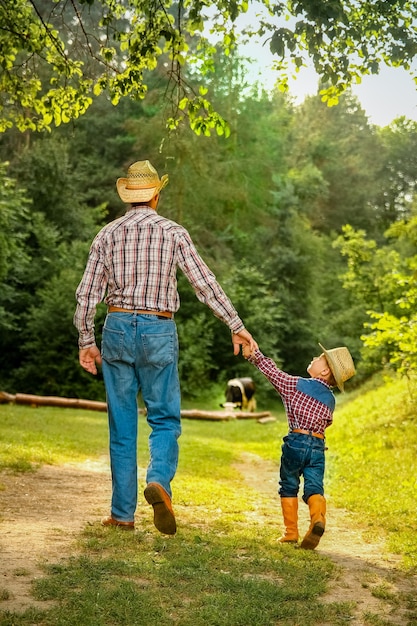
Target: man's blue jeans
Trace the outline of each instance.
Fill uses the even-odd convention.
[[[297,497],[300,484],[300,477],[303,476],[304,482],[303,500],[307,503],[310,496],[317,494],[324,495],[323,483],[325,467],[325,444],[324,440],[312,436],[299,433],[290,433],[283,438],[282,453],[280,469],[280,484],[279,495],[282,497]]]
[[[178,461],[178,438],[181,433],[180,410],[180,389],[178,373],[178,337],[174,320],[153,315],[140,315],[113,311],[107,315],[103,329],[102,344],[102,369],[107,396],[112,480],[112,493],[111,516],[120,521],[133,521],[137,503],[137,457],[138,411],[137,397],[140,390],[147,410],[147,420],[151,430],[149,441],[150,458],[146,478],[147,483],[158,482],[171,497],[171,482],[176,472]]]

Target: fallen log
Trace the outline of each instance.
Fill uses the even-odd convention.
[[[53,396],[42,396],[30,394],[26,394],[18,393],[14,395],[4,392],[0,392],[0,403],[4,402],[35,406],[51,406],[69,408],[77,408],[100,411],[107,411],[107,404],[104,402],[87,400],[76,398],[69,398]]]
[[[236,415],[230,411],[206,411],[194,409],[188,410],[181,410],[181,417],[185,418],[194,419],[202,419],[216,421],[223,421],[227,420],[236,419]]]
[[[239,419],[255,419],[266,418],[271,416],[271,414],[268,410],[263,412],[237,412],[236,414],[236,418]]]
[[[15,400],[15,395],[13,395],[3,391],[0,391],[0,404],[5,403],[13,403]]]
[[[254,413],[256,412],[228,411],[207,411],[195,409],[181,410],[181,417],[192,419],[202,419],[220,421],[238,419],[256,419],[271,416],[270,412],[262,412]]]
[[[31,394],[18,393],[14,395],[0,390],[0,403],[13,403],[27,405],[34,407],[41,406],[49,406],[99,411],[107,412],[107,406],[106,402],[95,401],[76,398],[69,398],[53,396],[42,396]],[[207,411],[195,409],[189,410],[181,410],[181,418],[202,419],[216,421],[221,421],[237,419],[253,419],[268,418],[271,416],[270,412],[219,411]],[[139,413],[146,414],[146,409],[140,408]]]
[[[275,417],[271,415],[270,416],[262,417],[257,420],[259,424],[266,424],[270,423],[275,422],[277,421]]]

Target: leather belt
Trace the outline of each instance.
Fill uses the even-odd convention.
[[[112,306],[108,306],[108,313],[115,312],[120,312],[133,314],[140,315],[153,315],[160,316],[168,318],[172,318],[174,313],[167,311],[141,310],[133,309],[128,309]]]
[[[323,434],[310,431],[311,430],[307,430],[295,428],[290,431],[291,432],[309,435],[320,439],[324,439],[325,438]]]

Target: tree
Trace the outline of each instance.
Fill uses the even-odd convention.
[[[347,260],[347,267],[342,277],[344,287],[351,295],[352,311],[361,310],[362,328],[358,329],[365,347],[362,351],[364,370],[374,371],[387,363],[405,373],[417,370],[417,350],[416,319],[417,291],[415,285],[415,278],[417,266],[417,219],[414,215],[408,222],[403,221],[395,223],[387,230],[384,245],[378,246],[374,240],[367,238],[364,231],[356,231],[347,225],[342,235],[333,242]]]
[[[60,353],[74,332],[71,321],[75,306],[74,291],[80,279],[88,250],[88,244],[83,240],[91,238],[98,228],[95,219],[99,217],[100,211],[93,209],[85,212],[84,218],[78,210],[62,214],[57,211],[53,213],[36,210],[25,187],[6,174],[6,164],[0,164],[0,387],[34,392],[33,385],[43,376],[44,392],[53,387],[44,368],[40,367],[51,354],[51,347],[53,343],[55,357],[49,359],[51,369],[57,373],[54,384],[69,378],[63,371],[67,362],[64,357],[60,365]],[[49,178],[31,179],[39,186],[48,185]],[[77,351],[76,340],[68,357],[73,359]],[[65,299],[61,293],[69,286]],[[77,193],[74,185],[74,205]],[[34,154],[41,154],[36,150]]]
[[[390,290],[393,296],[390,301],[390,306],[371,309],[368,313],[372,321],[365,324],[367,330],[362,337],[365,348],[365,354],[373,355],[378,354],[384,357],[383,363],[388,365],[409,377],[417,373],[417,293],[416,282],[417,260],[417,218],[414,212],[408,220],[402,220],[392,224],[386,234],[392,248],[396,249],[395,253],[391,252],[389,256],[390,262],[384,277],[386,291]],[[377,252],[387,257],[387,250],[383,248]]]
[[[378,180],[378,175],[382,167],[380,155],[382,151],[381,141],[375,130],[367,122],[365,113],[354,96],[348,92],[341,97],[338,106],[330,108],[323,104],[318,96],[308,97],[297,110],[294,126],[294,142],[290,157],[292,168],[290,175],[299,199],[300,209],[307,214],[313,227],[323,233],[339,232],[346,223],[358,228],[371,228],[375,218],[375,200],[378,193],[385,183],[384,179]]]
[[[50,128],[51,124],[59,125],[84,114],[97,95],[105,91],[116,106],[125,95],[140,101],[146,96],[150,77],[153,73],[165,81],[166,91],[174,106],[169,125],[176,128],[183,114],[187,115],[193,131],[208,134],[213,127],[221,134],[227,132],[226,124],[207,99],[205,86],[195,90],[188,80],[187,68],[197,67],[203,75],[214,70],[213,58],[218,50],[227,56],[235,49],[239,34],[237,17],[249,9],[247,0],[229,2],[192,0],[186,3],[166,0],[162,3],[151,0],[81,0],[49,2],[45,0],[0,0],[0,54],[2,61],[2,73],[0,77],[0,130],[16,126],[21,130]],[[404,0],[353,3],[346,0],[283,0],[270,4],[268,0],[262,0],[261,4],[266,14],[260,20],[259,26],[248,30],[248,37],[255,33],[268,39],[273,53],[277,54],[277,69],[282,89],[286,88],[289,65],[297,70],[310,59],[325,85],[321,96],[330,104],[335,104],[340,94],[353,82],[360,82],[362,74],[377,73],[382,63],[409,69],[417,50],[417,37],[414,25],[417,15],[415,3]]]
[[[35,393],[41,395],[57,395],[102,400],[106,399],[101,375],[97,377],[89,376],[83,371],[78,362],[77,332],[72,322],[75,306],[75,290],[79,281],[85,254],[85,244],[76,243],[65,248],[56,274],[36,291],[36,299],[22,316],[23,328],[19,335],[19,347],[21,347],[21,357],[19,365],[10,375],[9,382],[12,390],[25,393]],[[97,340],[100,342],[106,308],[100,305],[96,316],[97,332]]]
[[[23,189],[16,189],[16,181],[7,175],[7,163],[0,163],[0,298],[0,372],[5,361],[10,368],[10,359],[6,352],[8,345],[6,340],[11,330],[16,328],[16,316],[15,311],[21,295],[22,278],[30,268],[30,256],[25,246],[30,236],[30,228],[26,227],[30,219],[30,203]]]
[[[24,259],[25,255],[25,241],[28,235],[20,229],[21,222],[28,219],[29,215],[29,202],[23,189],[16,190],[16,181],[11,178],[7,175],[7,169],[8,163],[0,163],[0,283],[7,277],[14,266]]]
[[[416,192],[417,182],[417,123],[403,118],[399,118],[386,127],[379,130],[380,152],[381,152],[380,169],[376,177],[380,182],[378,193],[374,199],[373,208],[378,221],[384,230],[397,220],[408,219],[412,213],[413,199]]]
[[[287,371],[302,375],[320,340],[325,346],[347,345],[357,361],[368,310],[398,316],[397,302],[405,295],[395,276],[412,276],[404,260],[416,256],[414,237],[391,236],[388,246],[376,216],[385,211],[378,199],[390,191],[396,200],[395,220],[413,209],[415,126],[401,123],[387,134],[369,126],[358,104],[347,94],[336,108],[327,108],[317,95],[298,108],[279,89],[269,95],[256,88],[244,88],[245,78],[238,58],[216,58],[215,79],[207,82],[209,100],[230,122],[230,136],[206,137],[203,150],[198,136],[183,124],[177,133],[166,135],[161,85],[156,85],[146,101],[138,105],[126,98],[115,108],[103,93],[84,116],[49,133],[19,133],[15,128],[0,137],[0,161],[10,154],[12,177],[0,172],[0,306],[0,382],[6,390],[100,397],[103,391],[100,380],[90,385],[77,364],[77,349],[72,320],[75,288],[82,276],[89,243],[103,220],[100,205],[106,205],[109,220],[126,209],[117,197],[115,181],[132,161],[147,157],[172,180],[162,195],[159,209],[162,215],[183,223],[263,350]],[[203,379],[206,385],[225,382],[230,377],[255,374],[245,360],[232,358],[229,331],[198,300],[179,272],[180,309],[177,318],[181,346],[180,369],[183,392],[189,396],[198,392]],[[371,363],[375,370],[388,353],[384,346]],[[332,242],[341,231],[343,246],[332,248]],[[192,79],[197,86],[203,81],[196,73]],[[390,176],[378,179],[385,166]]]
[[[17,188],[16,181],[6,174],[7,164],[0,164],[0,335],[0,374],[8,375],[19,364],[21,355],[21,311],[26,311],[32,302],[36,285],[50,275],[55,266],[57,254],[56,249],[58,236],[55,229],[46,223],[42,215],[34,213],[24,188]]]

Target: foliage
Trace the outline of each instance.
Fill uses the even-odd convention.
[[[384,157],[380,162],[380,171],[377,178],[384,181],[384,185],[380,188],[376,197],[376,202],[378,219],[385,229],[398,219],[406,219],[413,212],[413,199],[416,187],[417,129],[417,122],[403,118],[400,118],[387,127],[379,130],[379,137],[381,141],[380,150]]]
[[[322,91],[322,98],[331,105],[337,103],[339,94],[352,82],[360,82],[362,75],[377,73],[382,62],[394,66],[403,66],[409,69],[416,52],[416,43],[415,34],[411,25],[415,16],[415,8],[412,3],[397,1],[386,3],[348,3],[341,0],[321,2],[320,0],[304,0],[300,1],[280,2],[271,11],[272,15],[279,17],[286,17],[285,5],[293,21],[289,26],[277,28],[272,36],[271,47],[283,60],[277,64],[279,69],[286,64],[285,55],[289,56],[297,69],[305,64],[305,55],[310,56],[324,85],[329,84]],[[274,25],[266,21],[262,23],[264,31],[271,31]]]
[[[7,175],[8,164],[2,164],[0,170],[0,274],[1,299],[0,304],[0,371],[7,376],[16,366],[19,361],[19,352],[21,324],[20,316],[31,300],[35,286],[53,271],[53,262],[58,237],[55,229],[45,221],[42,215],[34,212],[25,189],[17,187],[16,181]]]
[[[339,249],[333,247],[334,237],[322,235],[322,255],[318,280],[318,292],[322,295],[320,299],[320,307],[317,315],[318,321],[322,323],[322,329],[318,334],[318,339],[325,347],[341,345],[340,341],[348,347],[356,366],[357,374],[351,382],[355,386],[360,384],[367,373],[364,369],[363,364],[366,357],[363,353],[363,344],[361,337],[365,322],[369,319],[366,313],[366,304],[361,300],[356,298],[355,293],[344,287],[343,277],[346,271],[346,262],[340,253]],[[380,369],[380,361],[374,367]]]
[[[393,300],[394,306],[379,310],[370,312],[371,318],[377,321],[366,325],[372,331],[363,337],[364,345],[372,349],[385,348],[389,355],[389,363],[401,373],[408,376],[414,374],[417,370],[417,334],[416,330],[417,314],[417,288],[416,284],[417,266],[416,241],[415,237],[417,218],[413,217],[407,222],[401,222],[393,225],[387,232],[387,236],[397,239],[402,242],[403,254],[407,249],[414,248],[414,255],[396,256],[396,263],[391,264],[391,271],[386,274],[386,284],[391,286],[391,292],[397,293],[397,297]]]
[[[52,4],[43,0],[18,0],[12,4],[0,2],[0,49],[2,60],[0,118],[2,132],[15,125],[20,131],[49,129],[77,118],[86,111],[96,97],[105,92],[115,106],[126,96],[142,101],[147,94],[151,78],[155,74],[164,82],[173,106],[167,127],[176,128],[185,114],[196,134],[210,135],[213,128],[221,136],[229,134],[229,127],[207,97],[207,84],[196,87],[189,80],[190,70],[197,68],[203,78],[214,71],[216,54],[231,56],[239,39],[238,16],[247,12],[250,5],[246,0],[230,3],[219,1],[204,3],[197,0],[184,4],[166,0],[162,5],[150,0],[79,0],[69,3],[59,0]],[[271,51],[277,55],[276,67],[281,89],[286,88],[290,66],[297,71],[310,59],[323,82],[322,99],[332,106],[352,82],[360,82],[362,75],[377,73],[382,64],[401,66],[408,70],[416,53],[416,35],[412,26],[417,11],[413,3],[405,1],[352,3],[341,0],[283,0],[272,5],[266,0],[259,4],[264,12],[258,24],[248,29],[247,36],[255,34],[268,38]]]
[[[311,229],[309,222],[296,210],[297,200],[291,184],[276,178],[272,201],[268,211],[268,219],[258,233],[260,250],[269,251],[262,260],[262,270],[268,278],[269,287],[279,305],[278,314],[281,310],[281,324],[266,330],[273,333],[275,353],[278,351],[287,371],[296,374],[304,374],[308,358],[315,354],[319,337],[323,331],[319,315],[318,280],[320,275],[321,259],[321,242]],[[259,340],[262,348],[263,335],[260,327]],[[318,266],[313,269],[312,258]]]
[[[347,267],[343,277],[343,285],[359,300],[370,309],[375,308],[381,310],[390,307],[395,306],[395,302],[400,293],[400,286],[397,282],[396,269],[400,261],[400,256],[396,250],[384,248],[378,249],[377,244],[374,240],[367,238],[365,232],[361,230],[356,231],[349,225],[342,229],[343,234],[335,240],[334,246],[340,249],[342,255],[347,258]],[[393,280],[385,280],[391,274]]]
[[[388,240],[394,241],[378,248],[375,241],[366,239],[364,231],[355,231],[350,227],[344,228],[344,236],[337,239],[335,244],[348,259],[347,270],[343,275],[344,285],[360,302],[363,310],[370,317],[363,325],[370,331],[362,336],[365,348],[364,355],[368,362],[377,361],[381,365],[388,364],[403,374],[409,375],[417,371],[417,336],[415,331],[417,298],[416,281],[417,260],[415,235],[417,218],[413,216],[408,222],[403,221],[393,224],[386,234]]]
[[[338,231],[346,224],[376,232],[379,225],[378,221],[381,172],[383,157],[388,158],[381,149],[381,139],[375,131],[366,121],[366,114],[352,95],[347,94],[336,107],[328,108],[316,97],[308,97],[297,111],[295,131],[297,140],[291,152],[291,180],[314,229],[327,234]]]
[[[72,323],[75,305],[75,291],[82,271],[79,256],[74,267],[65,267],[48,281],[37,293],[36,301],[23,316],[24,328],[20,335],[24,357],[20,365],[13,373],[11,383],[13,388],[25,393],[35,392],[41,395],[55,395],[67,397],[78,397],[105,400],[104,387],[101,376],[97,378],[87,375],[78,364],[78,352],[77,333]],[[101,334],[100,330],[104,321],[105,309],[100,307],[96,317],[98,342],[100,342]],[[76,258],[77,246],[72,246],[67,256],[74,262]]]
[[[177,327],[178,331],[180,348],[179,367],[179,374],[181,382],[182,393],[189,397],[195,396],[198,390],[201,385],[201,381],[210,380],[210,374],[214,365],[211,356],[212,349],[216,344],[214,334],[214,321],[209,312],[204,309],[191,317],[187,316],[183,311],[179,318]]]
[[[195,308],[195,294],[185,283],[184,278],[180,277],[179,285],[182,296],[182,302],[180,310],[176,317],[180,342],[180,375],[182,390],[186,397],[201,396],[202,381],[219,382],[225,387],[228,379],[241,376],[251,376],[257,379],[257,390],[270,390],[270,387],[242,357],[233,356],[230,331],[214,318],[210,311],[200,304],[198,313],[190,314]],[[279,359],[278,342],[284,324],[282,318],[282,306],[262,274],[255,268],[243,263],[231,269],[223,284],[225,289],[247,326],[252,329],[256,337],[262,343],[262,348],[275,358]],[[257,302],[262,302],[262,308],[253,304]]]
[[[13,391],[50,394],[88,395],[103,398],[102,385],[98,390],[85,376],[82,380],[77,363],[77,348],[72,319],[75,304],[74,291],[80,279],[88,248],[76,238],[72,245],[61,241],[68,238],[91,236],[95,231],[95,219],[103,213],[100,209],[86,212],[82,219],[78,212],[62,212],[54,204],[55,211],[48,215],[43,197],[39,202],[35,192],[32,201],[27,198],[28,192],[22,187],[18,189],[14,180],[6,176],[4,166],[1,173],[3,201],[0,205],[0,218],[4,226],[4,246],[0,255],[4,257],[1,306],[3,313],[0,317],[0,373],[1,387]],[[75,191],[72,206],[75,208]]]
[[[38,7],[24,0],[17,0],[11,13],[9,4],[5,2],[0,3],[0,19],[3,26],[1,32],[0,45],[2,60],[1,89],[2,94],[1,105],[2,118],[1,131],[15,124],[21,131],[48,128],[52,121],[58,126],[62,121],[67,122],[86,111],[92,100],[88,93],[92,81],[84,79],[82,70],[83,62],[67,56],[64,43],[60,38],[59,33],[53,25],[45,21]]]
[[[126,209],[116,194],[115,181],[135,159],[148,158],[171,179],[158,205],[160,213],[184,225],[263,351],[289,372],[301,375],[319,345],[348,345],[363,375],[379,368],[394,352],[395,345],[363,348],[361,339],[369,310],[397,316],[403,289],[396,278],[411,275],[406,259],[416,255],[412,235],[384,238],[387,215],[399,226],[412,218],[415,170],[413,154],[407,158],[407,149],[413,146],[415,127],[400,120],[384,133],[370,126],[353,96],[342,97],[338,108],[327,108],[316,95],[297,108],[286,95],[276,91],[271,97],[246,85],[244,67],[237,57],[214,56],[215,74],[206,84],[212,105],[227,114],[231,133],[227,141],[224,136],[199,137],[184,125],[176,133],[165,137],[163,84],[154,77],[148,100],[136,106],[126,98],[116,107],[103,95],[97,99],[96,106],[80,118],[49,133],[22,135],[13,128],[0,137],[0,161],[10,157],[10,165],[3,169],[0,265],[3,274],[0,325],[0,387],[9,391],[103,398],[103,382],[83,373],[77,362],[77,348],[72,321],[75,289],[81,277],[89,244],[104,219],[111,220]],[[178,275],[181,307],[176,316],[181,345],[180,372],[184,398],[198,396],[202,385],[223,384],[232,376],[258,376],[246,361],[231,354],[230,332],[196,298],[182,274]],[[273,394],[261,376],[257,382],[260,394]],[[190,80],[198,87],[203,78],[196,69]],[[100,309],[96,322],[98,342],[104,309]],[[389,212],[384,201],[389,198]]]
[[[24,253],[25,241],[29,235],[20,229],[20,223],[27,220],[29,216],[29,202],[23,189],[16,190],[16,181],[7,175],[8,162],[5,163],[0,163],[0,277],[1,282],[10,274],[12,268],[16,268],[18,264],[25,264],[25,251]]]
[[[11,173],[15,175],[22,186],[26,187],[26,193],[34,207],[45,216],[48,223],[53,225],[59,235],[60,240],[70,241],[83,238],[84,233],[88,230],[93,231],[91,222],[94,217],[93,212],[86,212],[78,195],[79,186],[75,178],[76,174],[72,170],[67,149],[61,137],[49,137],[47,141],[39,140],[33,143],[31,150],[23,154],[18,164],[11,168]]]

